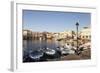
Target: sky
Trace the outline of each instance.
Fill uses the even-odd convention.
[[[28,29],[33,31],[44,32],[44,31],[51,32],[61,32],[69,30],[74,30],[75,32],[76,28],[76,25],[75,25],[77,21],[79,24],[79,30],[80,30],[84,27],[90,27],[91,21],[91,14],[89,13],[84,13],[80,12],[82,13],[76,12],[65,12],[51,11],[47,11],[31,10],[23,10],[23,14],[22,18],[23,22],[22,25],[23,23],[23,29]]]

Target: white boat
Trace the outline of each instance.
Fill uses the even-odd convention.
[[[59,47],[61,48],[57,48],[60,49],[62,55],[67,54],[74,54],[76,52],[70,48],[72,47],[68,48],[70,47]]]
[[[70,45],[65,44],[65,46],[64,47],[68,49],[71,49],[73,47]]]
[[[90,48],[91,43],[90,45],[90,43],[86,43],[82,45],[78,48],[83,48],[84,50]]]
[[[63,49],[61,52],[62,55],[69,54],[69,50],[67,49]]]
[[[53,55],[57,52],[55,50],[48,48],[45,50],[45,53],[48,55]]]
[[[69,50],[69,54],[75,54],[75,51],[73,50]]]

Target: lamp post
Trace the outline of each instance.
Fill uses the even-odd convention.
[[[77,33],[76,31],[77,39],[77,51],[79,47],[78,46],[78,29],[79,23],[77,21],[76,25],[76,29]]]
[[[72,31],[72,46],[73,48],[74,44],[73,40],[74,42],[73,38],[74,39],[73,33],[74,35],[74,31]]]

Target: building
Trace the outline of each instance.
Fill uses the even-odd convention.
[[[27,36],[28,30],[23,30],[22,33],[23,31],[23,36]]]
[[[24,30],[22,31],[23,39],[32,39],[32,31],[28,30]]]
[[[74,38],[75,35],[74,31],[65,31],[57,33],[54,34],[56,39],[70,39]]]
[[[85,27],[80,31],[80,35],[79,33],[81,39],[83,39],[90,40],[91,38],[91,31],[89,27]]]

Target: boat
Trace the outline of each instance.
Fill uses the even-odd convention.
[[[70,50],[62,50],[61,53],[62,55],[66,55],[70,53],[68,51]]]
[[[47,48],[45,51],[46,54],[49,55],[53,55],[57,52],[53,49]]]
[[[61,52],[61,56],[62,55],[74,54],[75,52],[72,48],[67,45],[68,46],[57,47],[57,50]]]
[[[80,51],[81,49],[84,50],[89,49],[91,47],[91,43],[89,42],[87,43],[86,43],[80,46],[79,47]]]
[[[54,49],[46,48],[44,51],[44,58],[48,59],[46,60],[51,59],[55,59],[60,57],[61,55]]]
[[[43,52],[36,50],[37,51],[33,51],[29,53],[29,57],[33,60],[40,60],[41,57],[43,57]]]

